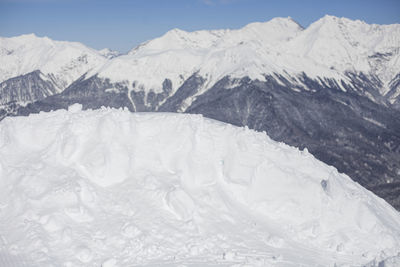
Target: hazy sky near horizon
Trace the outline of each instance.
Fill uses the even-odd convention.
[[[368,23],[387,24],[400,23],[400,0],[251,0],[0,0],[0,36],[7,37],[30,33],[34,33],[39,36],[47,36],[52,39],[58,40],[77,41],[94,48],[99,49],[107,47],[118,51],[125,52],[143,42],[160,36],[170,29],[177,28],[188,31],[211,29],[239,28],[251,22],[267,21],[275,17],[291,17],[304,27],[317,20],[326,14],[353,19],[359,19]]]

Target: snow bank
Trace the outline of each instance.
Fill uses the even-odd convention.
[[[400,251],[400,214],[385,202],[334,169],[317,160],[310,154],[271,140],[265,134],[192,115],[153,113],[133,113],[123,110],[104,109],[93,111],[81,111],[81,106],[75,105],[68,109],[23,117],[7,118],[0,122],[0,265],[17,266],[26,261],[42,266],[116,266],[161,264],[172,266],[180,264],[203,265],[297,266],[301,264],[330,266],[376,264],[385,259],[397,263]]]

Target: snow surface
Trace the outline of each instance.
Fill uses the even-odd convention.
[[[264,23],[253,23],[237,30],[220,30],[187,32],[177,29],[173,29],[161,37],[147,42],[140,45],[125,55],[115,58],[103,66],[92,70],[88,76],[97,74],[101,77],[110,79],[114,82],[126,82],[131,90],[161,91],[163,81],[167,78],[171,80],[175,91],[188,77],[197,72],[207,80],[205,87],[209,88],[216,82],[227,75],[237,79],[248,75],[251,79],[265,80],[263,75],[277,73],[286,77],[300,75],[303,71],[312,78],[323,77],[349,81],[345,75],[345,71],[360,72],[377,76],[384,82],[380,93],[385,94],[389,88],[389,83],[400,70],[400,24],[379,25],[330,16],[325,16],[304,29],[290,18],[276,18]],[[132,88],[134,81],[137,86]]]
[[[59,90],[61,91],[89,70],[96,66],[104,64],[107,60],[106,52],[112,53],[112,51],[105,51],[100,52],[87,47],[82,44],[75,42],[54,41],[46,37],[38,37],[33,34],[29,34],[16,37],[8,38],[4,38],[0,37],[0,72],[0,83],[10,78],[26,74],[39,69],[43,74],[47,75],[46,80],[51,80],[55,82]]]
[[[333,168],[317,160],[310,154],[274,141],[265,134],[204,118],[199,115],[155,113],[131,113],[127,110],[106,109],[82,111],[82,107],[76,104],[65,110],[20,117],[9,117],[0,122],[0,266],[225,266],[335,266],[376,266],[386,258],[386,267],[400,262],[400,214],[384,201]]]

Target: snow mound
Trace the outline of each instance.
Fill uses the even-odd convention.
[[[311,154],[271,140],[266,134],[203,118],[199,115],[152,113],[131,113],[126,110],[103,109],[94,111],[82,111],[78,104],[66,110],[5,119],[0,123],[0,264],[7,266],[22,266],[25,261],[37,266],[107,266],[160,265],[175,266],[181,264],[192,266],[218,265],[225,266],[305,266],[378,265],[381,261],[398,262],[400,253],[400,215],[388,204],[333,168],[315,159]]]

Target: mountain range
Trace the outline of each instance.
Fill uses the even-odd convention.
[[[98,51],[77,43],[55,41],[31,35],[0,39],[0,103],[0,119],[9,116],[22,115],[65,108],[74,103],[81,103],[84,109],[96,109],[102,106],[125,107],[134,113],[147,111],[198,113],[210,118],[266,132],[271,138],[302,149],[306,148],[316,157],[350,176],[354,180],[383,198],[396,208],[400,210],[400,25],[371,25],[361,21],[334,17],[328,15],[304,28],[290,18],[277,18],[261,23],[252,23],[240,29],[187,32],[175,28],[160,37],[141,44],[125,54],[105,49]]]

